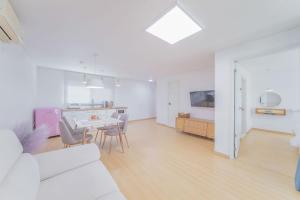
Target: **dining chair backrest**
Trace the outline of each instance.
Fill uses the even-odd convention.
[[[120,123],[120,127],[123,133],[125,133],[127,131],[128,121],[128,114],[124,113],[125,114],[121,114],[119,118],[120,121],[123,121]]]
[[[69,130],[71,133],[73,129],[71,126],[69,122],[65,116],[62,117],[63,121]]]
[[[73,137],[71,132],[64,121],[62,120],[59,121],[59,126],[61,134],[62,142],[65,144],[72,144],[76,143],[76,141]]]
[[[295,180],[295,182],[296,190],[300,192],[300,156],[298,159],[298,163],[296,171]]]
[[[112,118],[116,118],[117,119],[119,115],[117,112],[113,112],[111,116]]]

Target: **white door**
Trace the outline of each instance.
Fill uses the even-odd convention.
[[[168,125],[171,127],[175,127],[176,120],[177,114],[178,116],[179,106],[179,94],[180,82],[178,81],[172,81],[168,83]]]
[[[240,109],[242,121],[241,122],[241,135],[239,136],[243,137],[246,134],[247,130],[247,83],[246,79],[242,77],[241,84],[241,91],[240,89],[241,95],[241,105]]]
[[[243,78],[238,70],[235,70],[235,114],[234,139],[234,157],[237,158],[238,156],[240,145],[240,140],[242,136],[246,133],[247,129],[247,122],[246,103],[247,105],[246,98],[247,93],[246,88],[246,79]]]

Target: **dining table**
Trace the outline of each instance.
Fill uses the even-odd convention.
[[[119,125],[122,121],[116,118],[108,117],[104,117],[106,118],[94,119],[84,119],[76,120],[78,119],[73,119],[75,123],[75,128],[78,129],[83,129],[84,131],[83,130],[84,138],[87,138],[85,137],[87,133],[94,130],[98,130],[99,128],[103,128],[108,127],[115,126],[118,128],[122,150],[124,153],[123,143],[121,135],[121,133]],[[83,142],[84,145],[86,142],[86,140],[84,139]]]

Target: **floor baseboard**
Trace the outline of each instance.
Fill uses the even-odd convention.
[[[265,129],[257,128],[251,128],[249,132],[248,130],[249,133],[251,130],[262,131],[271,133],[280,134],[285,134],[294,136],[295,134],[294,133],[286,132],[277,131]]]
[[[156,117],[149,117],[151,118],[146,118],[131,120],[128,121],[130,122],[136,122],[149,120],[156,119]]]

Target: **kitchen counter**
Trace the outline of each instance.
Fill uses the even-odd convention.
[[[85,111],[91,111],[106,110],[125,110],[128,108],[126,107],[109,107],[111,108],[107,107],[108,108],[100,107],[87,107],[85,108],[68,108],[61,110],[64,112]]]

